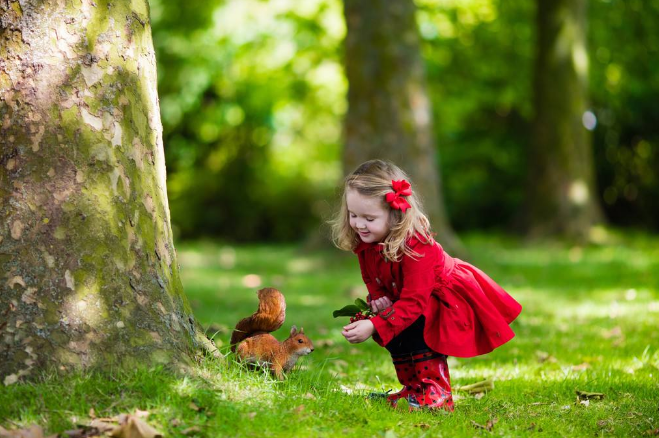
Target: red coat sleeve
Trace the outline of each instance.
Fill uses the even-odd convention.
[[[414,258],[404,255],[401,262],[402,266],[403,286],[399,299],[390,307],[381,312],[375,317],[371,319],[377,333],[382,340],[383,346],[387,344],[415,321],[423,314],[435,284],[434,266],[437,261],[437,253],[433,249],[433,245],[419,244],[412,249],[421,255]]]
[[[358,258],[361,272],[363,280],[366,286],[369,293],[368,301],[377,299],[383,297],[385,294],[383,288],[372,280],[370,276],[366,267],[366,263],[365,256],[366,251],[362,251],[358,253]]]

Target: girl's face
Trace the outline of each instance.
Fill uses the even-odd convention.
[[[349,215],[350,225],[357,233],[363,242],[370,243],[374,243],[381,242],[389,233],[389,211],[384,207],[379,199],[364,196],[352,189],[348,189],[346,193],[347,207]]]

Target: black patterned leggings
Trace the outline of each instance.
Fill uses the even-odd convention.
[[[411,354],[418,352],[428,351],[430,349],[425,342],[423,333],[425,324],[425,317],[422,315],[412,324],[389,342],[385,347],[389,351],[392,356]]]

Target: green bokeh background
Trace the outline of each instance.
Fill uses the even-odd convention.
[[[346,30],[340,0],[271,1],[250,0],[169,2],[152,0],[151,13],[158,62],[159,88],[173,225],[178,237],[217,236],[230,241],[290,241],[305,239],[330,214],[341,173],[342,118],[346,110],[347,84],[342,63],[342,43]],[[532,70],[535,47],[535,3],[522,0],[418,0],[417,20],[422,39],[447,208],[453,225],[458,230],[509,229],[520,212],[532,113]],[[659,182],[655,173],[659,166],[659,37],[659,3],[636,0],[590,0],[588,8],[589,107],[597,121],[593,134],[598,193],[609,222],[616,226],[633,227],[656,231],[659,227]]]

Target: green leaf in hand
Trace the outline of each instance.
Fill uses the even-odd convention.
[[[362,310],[356,305],[348,305],[340,309],[333,312],[333,317],[335,318],[341,316],[350,316],[350,317],[354,316],[359,312]]]
[[[358,297],[355,301],[355,304],[359,309],[361,311],[371,310],[368,304],[363,299],[359,298]]]

